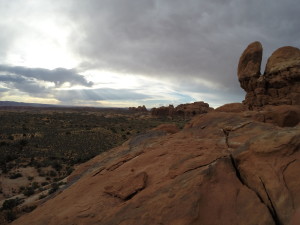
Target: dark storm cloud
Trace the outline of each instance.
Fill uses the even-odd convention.
[[[40,68],[30,68],[18,66],[14,66],[0,65],[0,72],[5,73],[12,75],[11,79],[15,79],[15,82],[18,82],[18,79],[28,80],[33,78],[37,80],[44,81],[52,82],[58,87],[67,82],[73,85],[92,86],[93,84],[92,82],[88,82],[84,77],[76,72],[76,70],[71,69],[57,68],[52,70]],[[7,76],[5,76],[1,78],[0,79],[7,79]]]
[[[66,90],[56,91],[55,95],[57,99],[63,102],[69,102],[76,101],[80,100],[80,101],[84,100],[91,101],[99,101],[108,100],[106,101],[115,100],[137,100],[146,99],[150,97],[150,96],[143,94],[138,93],[134,90],[122,89],[100,88],[102,89],[90,89],[70,90]]]
[[[244,0],[213,0],[209,1],[189,0],[184,1],[178,0],[121,0],[117,1],[105,0],[89,0],[85,1],[77,1],[69,12],[72,19],[78,26],[72,37],[72,41],[77,52],[86,62],[82,65],[86,67],[95,67],[116,70],[124,72],[179,80],[186,79],[192,84],[194,78],[199,77],[211,82],[218,84],[232,93],[242,95],[236,76],[236,69],[239,57],[246,46],[253,41],[260,40],[266,50],[264,55],[266,59],[276,48],[286,45],[292,45],[299,47],[300,22],[299,17],[300,5],[297,0],[278,1],[270,0],[263,1],[259,0],[250,1]]]
[[[37,80],[35,79],[31,79],[24,77],[16,75],[1,75],[0,73],[0,84],[5,84],[5,85],[7,88],[7,90],[17,90],[23,92],[29,93],[33,96],[45,97],[49,92],[50,90],[39,84]]]

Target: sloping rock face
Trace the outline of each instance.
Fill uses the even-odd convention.
[[[104,153],[81,165],[74,172],[69,179],[69,187],[30,213],[13,222],[12,225],[45,225],[69,224],[134,225],[164,224],[169,225],[228,225],[288,225],[292,221],[297,221],[300,208],[300,126],[286,127],[281,127],[271,124],[256,121],[245,113],[212,112],[196,116],[183,130],[168,132],[170,125],[140,135],[128,141],[121,146]]]
[[[168,107],[163,106],[158,108],[155,108],[151,109],[151,114],[152,116],[161,117],[175,117],[190,118],[194,116],[199,114],[203,114],[209,112],[213,110],[213,108],[209,107],[209,104],[202,101],[198,102],[184,104],[181,104],[174,108],[173,104],[168,106]]]
[[[238,76],[241,86],[247,92],[244,103],[249,109],[259,109],[267,105],[300,105],[300,50],[297,48],[288,46],[280,48],[273,53],[268,60],[264,74],[261,75],[260,70],[262,54],[262,45],[258,42],[254,42],[247,47],[240,58],[238,69]]]

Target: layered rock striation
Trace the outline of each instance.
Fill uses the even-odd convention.
[[[300,50],[297,48],[288,46],[277,49],[269,58],[267,62],[265,71],[263,76],[260,71],[263,50],[262,45],[258,42],[253,42],[246,48],[240,58],[238,66],[238,77],[241,86],[246,92],[244,103],[249,109],[260,109],[267,105],[300,105]]]

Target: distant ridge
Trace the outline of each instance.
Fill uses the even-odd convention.
[[[26,109],[39,108],[50,109],[48,108],[54,109],[58,109],[62,110],[67,109],[71,109],[86,110],[84,109],[93,110],[117,110],[128,111],[128,108],[114,107],[104,107],[88,106],[84,106],[64,105],[49,104],[33,103],[16,102],[12,101],[0,101],[0,109]]]
[[[17,106],[26,107],[65,107],[67,106],[57,105],[48,104],[32,103],[17,102],[11,101],[0,101],[0,107],[13,107]]]

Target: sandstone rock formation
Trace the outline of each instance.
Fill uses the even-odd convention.
[[[168,107],[164,106],[162,106],[158,108],[152,108],[151,111],[151,115],[157,117],[170,117],[168,116],[172,117],[174,114],[175,109],[173,105],[169,105]]]
[[[244,103],[249,109],[259,109],[266,105],[300,105],[300,49],[288,46],[280,48],[273,53],[268,60],[265,72],[262,76],[260,71],[262,52],[262,45],[258,42],[254,42],[247,47],[240,58],[238,69],[238,76],[241,86],[247,92]]]
[[[143,106],[133,107],[129,107],[128,110],[132,112],[148,112],[148,111],[145,106],[144,104]]]
[[[163,117],[175,117],[190,118],[196,115],[206,113],[213,110],[213,108],[209,107],[209,104],[202,101],[198,102],[184,104],[181,104],[174,108],[173,104],[168,106],[168,107],[163,106],[158,108],[155,108],[151,109],[151,114],[152,116]]]
[[[238,113],[242,112],[246,110],[245,106],[241,103],[228,103],[230,104],[226,104],[219,107],[215,109],[215,111],[220,112],[234,112]]]

